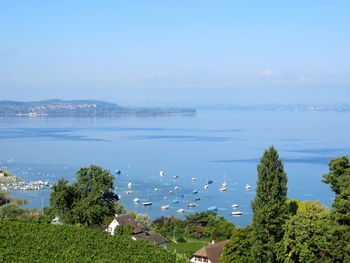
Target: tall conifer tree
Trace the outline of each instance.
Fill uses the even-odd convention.
[[[286,202],[287,196],[287,179],[282,162],[279,158],[278,153],[273,146],[265,151],[257,168],[258,172],[258,179],[257,183],[256,196],[252,203],[253,214],[252,225],[252,251],[254,262],[264,263],[271,262],[277,262],[276,256],[278,243],[283,237],[283,226],[287,217],[287,206]]]

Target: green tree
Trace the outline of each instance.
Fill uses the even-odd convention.
[[[115,207],[115,203],[118,199],[117,195],[113,192],[113,182],[114,178],[109,171],[104,170],[100,167],[92,165],[92,166],[85,168],[81,168],[77,173],[77,181],[71,185],[69,185],[67,180],[62,179],[57,182],[53,188],[53,192],[50,197],[50,202],[53,212],[61,216],[62,221],[72,224],[78,223],[88,225],[101,225],[109,217],[114,215],[116,211]]]
[[[323,183],[330,184],[331,188],[336,194],[333,204],[332,203],[333,208],[330,214],[331,226],[328,231],[329,237],[329,252],[333,262],[350,262],[350,164],[347,156],[343,156],[330,161],[329,166],[330,173],[324,175]]]
[[[225,244],[223,253],[220,262],[227,263],[235,262],[238,263],[253,263],[254,261],[251,254],[251,227],[242,228],[236,227],[233,231],[230,240]]]
[[[21,217],[25,212],[25,210],[20,206],[16,204],[5,204],[0,207],[0,217],[13,219]]]
[[[144,229],[146,230],[150,230],[152,225],[152,221],[150,217],[146,214],[137,214],[134,220],[135,220],[136,223]]]
[[[258,172],[258,179],[257,183],[256,196],[252,203],[252,209],[254,214],[252,220],[252,252],[255,262],[259,262],[263,263],[270,262],[276,262],[277,246],[283,236],[283,226],[287,217],[288,212],[287,197],[287,179],[282,162],[279,158],[278,153],[273,146],[265,151],[257,168]]]
[[[327,254],[327,238],[325,234],[327,227],[329,209],[323,206],[321,206],[319,202],[311,201],[303,202],[303,209],[298,209],[296,214],[286,221],[284,228],[285,232],[281,244],[281,253],[279,253],[279,259],[283,262],[289,263],[298,262],[302,263],[323,262],[327,262],[328,259]]]
[[[8,192],[0,191],[0,206],[1,206],[5,204],[9,203],[10,199]]]

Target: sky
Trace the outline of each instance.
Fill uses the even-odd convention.
[[[36,0],[0,1],[0,100],[11,100],[30,101],[56,98],[63,99],[99,99],[124,105],[147,106],[230,104],[307,103],[348,103],[350,99],[350,1],[299,0],[289,1],[184,0],[169,1],[141,0],[120,1],[114,0],[62,0],[58,1]]]

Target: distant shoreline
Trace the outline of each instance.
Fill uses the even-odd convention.
[[[49,100],[45,101],[26,102],[10,101],[0,101],[0,116],[16,116],[20,117],[25,116],[31,117],[48,116],[58,116],[62,117],[66,116],[73,117],[108,117],[131,116],[161,116],[184,115],[190,115],[188,116],[196,115],[196,109],[190,108],[168,108],[136,107],[123,107],[116,104],[102,101],[86,100],[76,100],[72,101],[56,100]]]

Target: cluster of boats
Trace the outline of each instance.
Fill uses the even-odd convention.
[[[175,186],[174,185],[173,190],[168,191],[169,195],[173,195],[175,191],[176,195],[176,199],[171,200],[174,205],[181,202],[177,199],[177,195],[179,188],[180,190],[179,186]],[[145,201],[141,202],[140,198],[136,197],[132,199],[135,204],[141,203],[144,206],[152,206],[152,201],[151,203],[149,196],[147,201]],[[225,181],[224,181],[219,189],[220,192],[225,192],[228,188],[228,184],[225,178]],[[133,184],[130,182],[127,184],[128,190],[124,193],[128,195],[132,193],[131,189]],[[242,212],[238,211],[233,211],[229,213],[231,214],[229,215],[235,216],[239,216],[243,214]],[[213,180],[207,180],[207,184],[204,185],[204,189],[207,190],[213,182]],[[165,205],[163,205],[159,208],[162,210],[168,210],[170,207],[169,203]],[[197,206],[197,204],[193,202],[187,204],[188,209],[189,208],[193,208]],[[182,214],[186,212],[187,211],[183,208],[179,208],[176,212],[180,214]],[[215,206],[212,206],[207,209],[209,211],[216,211],[219,209]],[[161,170],[159,174],[162,179],[165,175],[165,172]],[[247,183],[244,188],[247,190],[251,190],[251,186]],[[240,206],[237,204],[232,204],[232,209],[236,209]],[[195,177],[191,178],[192,183],[193,182],[197,182],[198,178]],[[198,194],[198,189],[194,189],[191,194]],[[175,175],[172,177],[174,180],[179,178],[179,175]],[[195,196],[194,201],[198,201],[201,200],[200,197],[196,197]],[[158,192],[159,190],[158,188],[154,188],[152,192]],[[168,197],[166,196],[162,198],[167,201]],[[181,197],[183,198],[184,196],[182,193]],[[121,173],[118,170],[119,174]]]
[[[51,187],[53,186],[48,183],[50,182],[38,180],[40,181],[32,181],[27,183],[23,181],[14,182],[10,183],[0,183],[0,191],[14,191],[18,190],[27,191],[35,191],[47,189],[53,188]]]

